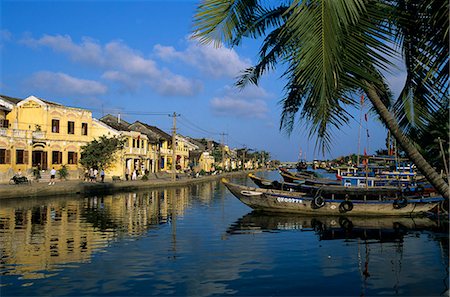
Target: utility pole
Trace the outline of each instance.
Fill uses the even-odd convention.
[[[247,148],[244,144],[243,157],[243,161],[242,168],[245,172],[245,156]]]
[[[176,114],[174,111],[173,114],[168,116],[173,117],[172,138],[172,181],[175,181],[176,179],[176,117],[179,116],[180,116],[180,114]]]
[[[222,141],[222,169],[224,172],[226,168],[225,161],[225,152],[224,148],[225,148],[224,140],[224,136],[229,134],[225,133],[222,132],[222,133],[219,134],[222,136],[221,143]]]

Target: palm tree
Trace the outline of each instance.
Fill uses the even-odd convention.
[[[345,109],[350,105],[357,105],[359,95],[366,94],[380,118],[409,157],[439,192],[448,199],[449,193],[448,184],[427,162],[405,134],[411,126],[419,128],[424,127],[448,91],[448,1],[432,0],[424,1],[412,0],[289,0],[274,2],[251,0],[204,0],[198,7],[194,20],[194,37],[205,43],[212,42],[235,46],[239,45],[243,38],[263,38],[258,63],[244,71],[236,83],[239,87],[258,83],[262,75],[280,65],[286,69],[282,75],[286,80],[284,99],[280,102],[283,108],[280,128],[291,134],[297,118],[308,123],[311,137],[316,135],[322,151],[329,150],[332,140],[331,127],[339,128],[348,123],[351,116]],[[396,49],[401,49],[408,75],[403,91],[393,106],[398,113],[393,114],[389,109],[392,96],[381,71],[388,71],[395,66],[392,61],[396,56]]]

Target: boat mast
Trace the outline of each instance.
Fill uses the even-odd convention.
[[[361,95],[360,104],[360,117],[358,133],[358,139],[357,156],[357,167],[359,167],[360,163],[360,143],[361,137],[362,119],[362,112],[364,101],[364,94]]]

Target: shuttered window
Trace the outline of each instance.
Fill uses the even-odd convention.
[[[59,120],[57,119],[52,119],[52,132],[55,133],[59,133]]]
[[[68,164],[77,164],[77,153],[75,152],[68,152]]]
[[[75,122],[71,121],[68,121],[68,129],[67,133],[70,134],[74,134],[75,132]]]
[[[24,150],[16,150],[16,164],[24,164]]]
[[[10,164],[11,162],[11,150],[5,150],[5,164]]]
[[[62,164],[62,152],[58,151],[52,151],[52,164]]]
[[[6,164],[6,149],[0,149],[0,164]]]
[[[82,127],[81,132],[82,135],[88,135],[88,124],[86,123],[82,123]]]

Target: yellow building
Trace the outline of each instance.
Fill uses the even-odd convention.
[[[150,172],[150,168],[152,167],[152,157],[154,154],[152,150],[152,146],[147,135],[138,131],[134,131],[130,129],[130,123],[112,115],[106,115],[100,119],[101,122],[107,125],[119,133],[125,140],[125,144],[124,148],[120,153],[120,157],[118,158],[118,163],[115,168],[118,176],[131,178],[133,171],[137,171],[137,176],[141,176],[145,174],[146,171]]]
[[[122,178],[131,177],[134,169],[140,177],[146,172],[153,173],[172,170],[173,158],[172,136],[158,128],[138,121],[131,124],[118,117],[107,115],[98,120],[92,117],[92,112],[85,109],[69,107],[33,96],[27,98],[23,100],[6,96],[0,96],[0,182],[8,181],[12,176],[20,170],[22,174],[32,178],[33,172],[38,169],[43,179],[49,179],[49,172],[53,167],[57,170],[65,165],[69,172],[68,179],[83,179],[85,172],[79,161],[82,147],[103,135],[109,137],[120,136],[125,138],[125,146],[123,150],[117,153],[115,164],[106,170],[107,180],[113,176],[118,176]],[[198,146],[188,138],[177,134],[175,143],[176,167],[178,172],[184,171],[193,163],[190,159],[190,152],[199,150]],[[210,171],[215,159],[200,148],[200,158],[195,161],[204,171]]]
[[[9,180],[19,170],[24,174],[31,176],[33,168],[38,168],[47,172],[53,168],[60,169],[62,165],[66,165],[71,178],[79,178],[80,172],[78,166],[78,160],[80,156],[81,147],[93,139],[89,132],[92,124],[92,115],[91,111],[79,108],[68,107],[32,96],[22,100],[5,96],[0,96],[0,177],[1,181]]]

